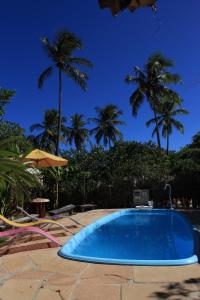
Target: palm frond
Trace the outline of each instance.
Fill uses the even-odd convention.
[[[68,64],[66,65],[64,65],[62,69],[65,74],[67,75],[77,84],[85,91],[87,90],[87,85],[88,75],[84,72],[81,71],[76,68],[71,66]]]
[[[151,119],[146,122],[146,126],[148,127],[156,123],[156,118],[153,118]]]
[[[172,114],[173,116],[178,115],[186,115],[190,113],[186,110],[187,109],[181,108],[179,109],[178,109],[174,111],[173,112]]]
[[[47,37],[42,37],[41,40],[43,46],[43,50],[47,53],[48,57],[50,57],[54,62],[56,59],[56,51],[55,47],[51,44]]]
[[[70,64],[83,65],[81,66],[91,67],[89,68],[93,67],[93,64],[88,60],[84,58],[76,57],[70,57],[68,58],[67,58],[65,62]]]
[[[152,137],[154,137],[157,133],[157,127],[155,127],[152,132]]]
[[[125,82],[128,84],[135,83],[135,76],[129,75],[128,74],[125,78]]]
[[[182,81],[182,80],[179,74],[173,74],[169,72],[164,72],[160,77],[165,84],[172,84],[181,83]]]
[[[132,107],[132,112],[133,116],[137,116],[138,110],[142,103],[143,103],[144,99],[144,95],[141,91],[140,89],[136,89],[130,97],[130,103]]]
[[[173,67],[174,65],[173,61],[170,59],[163,56],[162,53],[158,52],[153,54],[149,57],[147,65],[147,68],[158,67],[164,68]]]
[[[38,131],[45,129],[43,128],[45,127],[41,124],[37,123],[30,126],[30,131],[32,132],[37,130]]]
[[[99,129],[99,127],[96,127],[90,130],[90,135],[96,134]]]
[[[57,49],[58,53],[64,55],[65,57],[67,56],[71,56],[72,52],[76,49],[82,49],[82,41],[73,33],[66,30],[65,30],[58,32],[55,39],[54,44]]]
[[[184,128],[183,124],[179,121],[174,119],[171,119],[171,124],[179,131],[183,134],[184,132]]]
[[[111,122],[115,125],[126,125],[126,122],[122,120],[114,120]]]
[[[45,80],[52,74],[53,70],[53,66],[51,66],[49,67],[43,71],[39,77],[38,82],[38,87],[41,89],[43,85]]]

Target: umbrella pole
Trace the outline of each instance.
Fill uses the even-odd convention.
[[[59,167],[54,168],[56,169],[56,177],[55,175],[56,183],[56,196],[55,203],[55,207],[57,210],[59,203],[59,182],[60,176],[59,171]]]
[[[55,208],[58,208],[59,196],[59,181],[57,177],[56,180],[56,195]]]

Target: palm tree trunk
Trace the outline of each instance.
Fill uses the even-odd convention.
[[[59,153],[59,144],[60,140],[61,124],[62,106],[62,73],[60,68],[58,69],[59,81],[59,93],[58,114],[58,119],[57,136],[56,153],[57,156]],[[59,183],[57,178],[56,181],[56,198],[55,207],[58,208],[59,196]]]
[[[156,123],[156,131],[157,139],[158,147],[161,148],[160,135],[158,125],[157,113],[156,112],[154,108],[153,110]]]
[[[83,177],[84,181],[83,191],[84,201],[84,205],[86,202],[86,182],[85,173],[84,175],[84,179]]]
[[[109,151],[111,146],[111,141],[109,137]]]
[[[167,133],[167,147],[166,152],[168,156],[169,153],[169,133]]]
[[[59,153],[59,146],[60,138],[61,126],[61,122],[62,106],[62,73],[60,68],[58,69],[59,75],[58,73],[59,77],[59,95],[58,112],[58,120],[57,137],[56,154],[57,156]]]

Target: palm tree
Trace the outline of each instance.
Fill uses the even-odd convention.
[[[159,132],[157,121],[157,112],[163,97],[168,93],[174,94],[177,99],[178,97],[177,93],[166,86],[169,84],[179,83],[181,80],[180,75],[171,73],[167,69],[174,66],[172,61],[166,58],[160,53],[156,53],[150,56],[145,66],[144,70],[136,66],[134,69],[134,75],[127,75],[125,79],[126,83],[130,84],[131,82],[137,86],[136,88],[130,97],[130,103],[132,107],[132,113],[134,117],[136,117],[139,109],[146,98],[153,112],[156,123],[156,128],[157,142],[159,147],[161,147],[160,137]]]
[[[85,142],[88,138],[89,134],[89,130],[86,128],[85,127],[87,123],[83,119],[84,116],[81,114],[74,114],[71,118],[71,127],[67,127],[67,129],[68,141],[71,146],[74,141],[75,147],[76,145],[77,150],[80,150],[83,146]]]
[[[44,119],[41,124],[39,123],[33,124],[30,128],[31,132],[35,131],[39,131],[40,132],[36,137],[32,136],[29,137],[29,140],[32,141],[35,146],[37,146],[37,145],[41,148],[52,153],[54,153],[56,149],[57,139],[57,127],[59,116],[59,114],[57,110],[53,109],[50,109],[45,112]],[[61,116],[61,132],[59,136],[63,143],[66,136],[66,126],[65,128],[64,124],[66,121],[65,117]]]
[[[152,136],[154,136],[156,132],[157,127],[157,125],[159,129],[162,128],[162,136],[167,139],[167,144],[166,149],[167,155],[169,152],[169,137],[172,133],[173,128],[177,129],[177,130],[183,134],[184,132],[184,127],[181,122],[175,119],[175,116],[188,114],[187,110],[181,107],[179,101],[173,101],[173,99],[168,99],[164,100],[160,109],[160,114],[155,118],[150,119],[146,124],[148,127],[153,124],[157,124],[152,133]]]
[[[39,78],[38,83],[39,88],[42,88],[44,82],[52,73],[54,69],[58,69],[58,80],[59,84],[58,88],[59,92],[58,103],[58,109],[59,115],[57,127],[57,134],[56,153],[58,156],[59,149],[59,145],[61,129],[62,102],[62,74],[64,74],[73,80],[77,84],[85,91],[87,86],[88,75],[84,72],[79,70],[76,66],[82,66],[91,67],[92,65],[90,61],[86,59],[78,57],[74,57],[73,54],[76,50],[81,50],[83,45],[81,40],[77,38],[74,34],[67,31],[57,34],[55,41],[51,43],[46,37],[42,38],[42,42],[45,49],[53,64],[46,69],[42,72]]]
[[[97,144],[100,144],[101,140],[103,140],[104,147],[105,146],[109,145],[109,149],[112,141],[112,143],[116,142],[118,138],[122,139],[122,134],[116,126],[125,124],[125,122],[121,120],[119,120],[119,116],[120,116],[124,113],[120,110],[118,110],[117,106],[112,104],[109,104],[102,108],[96,107],[95,109],[97,114],[97,118],[90,118],[90,121],[96,123],[96,127],[91,130],[90,133],[95,135],[95,137]]]

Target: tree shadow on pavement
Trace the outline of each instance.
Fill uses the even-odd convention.
[[[163,286],[163,293],[162,291],[154,292],[150,297],[154,299],[171,299],[175,300],[190,299],[200,299],[200,277],[198,278],[193,278],[186,280],[181,283],[177,282],[178,283],[171,283],[165,286]]]

